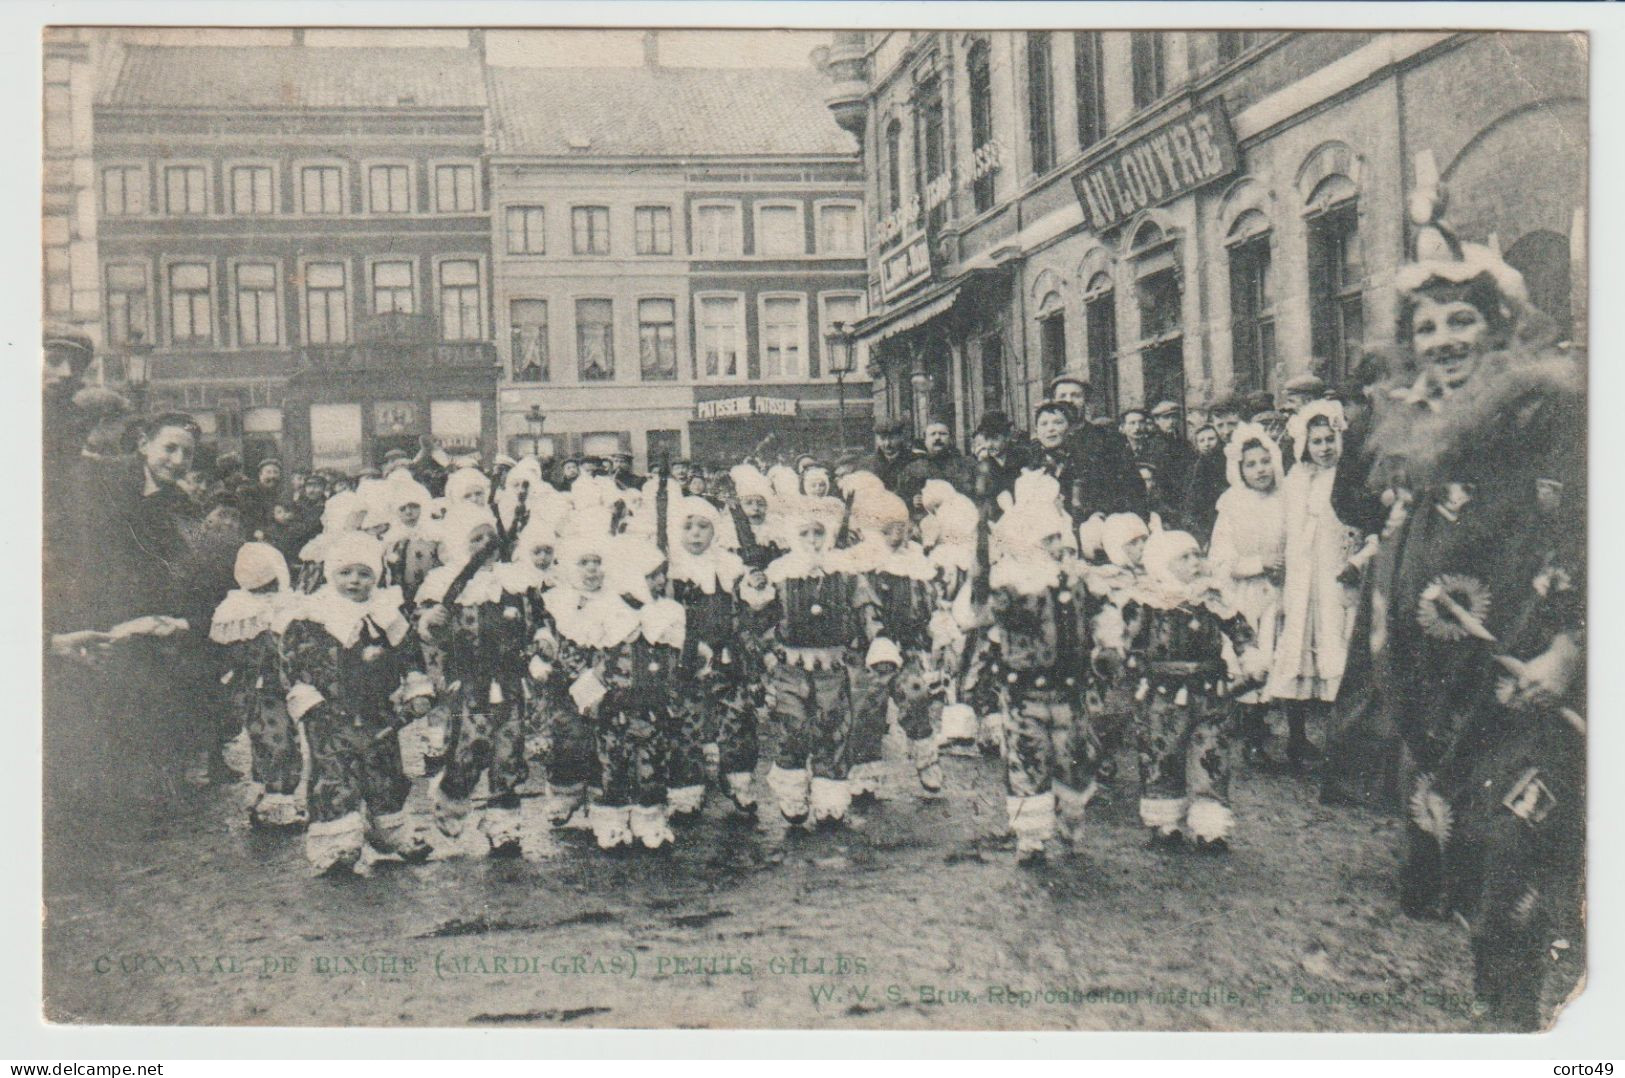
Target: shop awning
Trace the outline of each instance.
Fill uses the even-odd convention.
[[[859,322],[855,328],[857,338],[868,343],[877,343],[897,334],[914,329],[951,309],[960,295],[960,284],[952,283],[924,293],[913,302],[900,309],[887,312]]]

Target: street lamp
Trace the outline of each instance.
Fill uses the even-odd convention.
[[[844,377],[855,370],[855,336],[849,324],[837,321],[831,324],[831,331],[825,336],[825,354],[829,370],[835,375],[837,382],[838,402],[837,425],[840,447],[844,451],[846,447]]]
[[[538,404],[532,404],[524,417],[530,432],[532,443],[532,455],[540,459],[540,444],[545,422],[545,415]]]
[[[139,332],[131,331],[124,366],[124,379],[131,398],[130,404],[137,414],[143,414],[146,409],[146,395],[151,373],[151,356],[154,346],[144,340]]]

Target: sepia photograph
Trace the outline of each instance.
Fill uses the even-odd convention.
[[[912,29],[46,26],[42,36],[42,1021],[52,1026],[1169,1032],[1522,1033],[1550,1030],[1587,986],[1588,189],[1591,164],[1591,35],[1563,30],[1094,28],[1078,6],[1056,6],[1053,26]]]

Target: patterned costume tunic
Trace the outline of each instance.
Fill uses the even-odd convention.
[[[307,853],[319,868],[339,854],[359,852],[364,820],[373,842],[386,848],[402,846],[406,829],[403,809],[411,785],[402,767],[395,717],[396,701],[433,693],[425,677],[415,671],[416,643],[399,611],[399,592],[380,590],[366,606],[352,612],[337,605],[349,602],[328,591],[314,596],[290,619],[281,637],[282,678],[288,686],[288,711],[302,726],[312,755],[307,799],[311,823],[306,836]],[[341,612],[335,619],[323,616],[322,603]]]
[[[1100,743],[1081,705],[1089,679],[1092,644],[1091,618],[1097,605],[1084,580],[1053,565],[1041,566],[1031,581],[1016,566],[1001,561],[990,578],[994,586],[989,599],[990,612],[1000,636],[998,664],[988,671],[1006,713],[1005,752],[1007,793],[1011,799],[1042,798],[1060,785],[1077,800],[1088,790],[1101,759]],[[1045,838],[1054,830],[1054,812],[1081,814],[1081,803],[1038,808],[1032,829]],[[1012,808],[1012,823],[1020,835],[1033,807]]]
[[[1200,839],[1226,839],[1234,820],[1229,808],[1230,751],[1227,721],[1233,711],[1228,695],[1225,644],[1227,640],[1238,655],[1251,649],[1255,636],[1246,619],[1228,607],[1215,591],[1172,596],[1147,584],[1122,606],[1123,635],[1127,649],[1126,672],[1137,680],[1134,726],[1141,789],[1140,816],[1147,826],[1168,834],[1186,827]]]
[[[525,708],[524,679],[527,646],[530,642],[525,595],[507,590],[503,583],[505,565],[482,568],[451,602],[445,623],[427,634],[441,647],[444,679],[456,689],[448,731],[448,758],[438,790],[448,799],[467,800],[482,773],[489,773],[490,808],[518,809],[517,787],[528,777],[524,731]],[[420,597],[424,605],[443,600],[446,584],[440,578],[457,572],[450,567],[441,567],[424,583]]]
[[[300,780],[303,766],[298,734],[288,714],[278,638],[273,625],[277,608],[294,597],[280,593],[256,594],[241,590],[231,592],[216,610],[211,628],[211,639],[225,647],[227,671],[224,678],[230,695],[232,712],[248,735],[251,749],[251,779],[269,795],[291,798]]]
[[[682,666],[684,731],[671,768],[673,788],[690,787],[705,782],[705,746],[715,745],[717,771],[722,775],[741,775],[753,771],[759,756],[757,718],[765,708],[765,668],[760,640],[751,629],[753,610],[736,594],[743,580],[743,565],[734,562],[732,571],[720,570],[709,594],[698,582],[673,574],[670,593],[686,612],[686,636]]]

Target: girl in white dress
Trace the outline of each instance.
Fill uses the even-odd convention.
[[[1225,449],[1229,487],[1218,499],[1208,558],[1211,573],[1228,603],[1248,620],[1262,655],[1273,656],[1281,613],[1281,588],[1285,566],[1285,515],[1282,495],[1283,467],[1279,447],[1262,426],[1250,423],[1239,426]],[[1268,735],[1262,686],[1256,686],[1234,698],[1241,707],[1243,737],[1250,757],[1260,756]]]
[[[1313,751],[1305,732],[1311,714],[1322,712],[1336,699],[1345,668],[1356,598],[1349,558],[1356,550],[1352,531],[1336,515],[1330,500],[1346,424],[1340,402],[1320,400],[1303,407],[1288,424],[1288,435],[1300,459],[1280,486],[1285,515],[1285,570],[1282,597],[1283,620],[1266,689],[1268,698],[1282,701],[1289,725],[1288,759],[1296,768],[1309,764]]]

